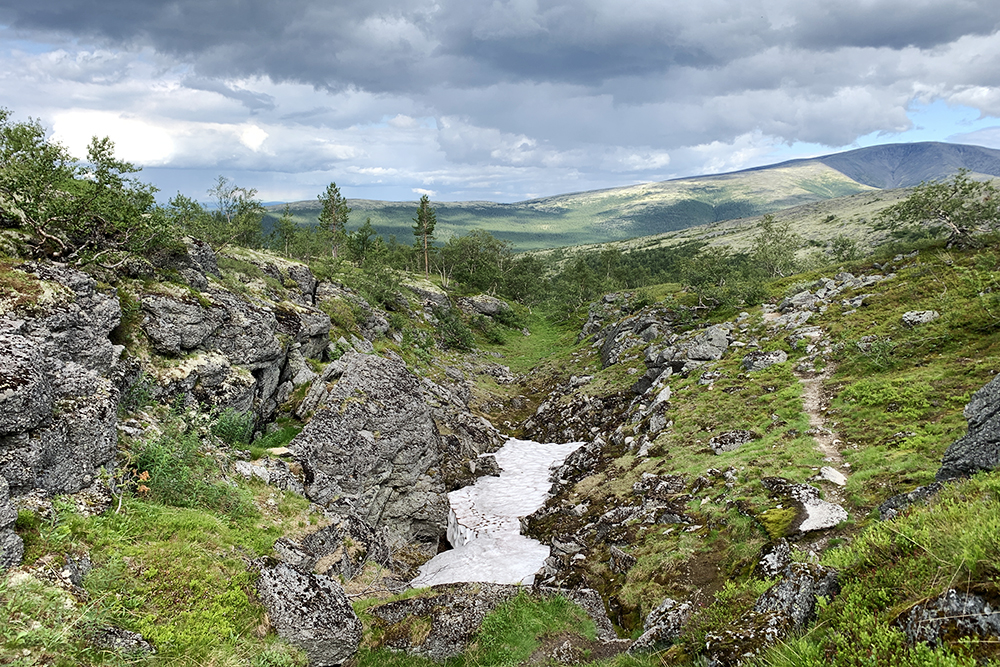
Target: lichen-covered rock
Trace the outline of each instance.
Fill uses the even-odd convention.
[[[419,278],[403,284],[404,287],[418,297],[424,307],[448,309],[451,307],[451,301],[447,294],[430,281],[422,278]]]
[[[342,664],[356,653],[362,634],[362,626],[341,586],[330,577],[314,574],[303,574],[284,564],[261,571],[257,586],[261,601],[268,612],[268,617],[280,636],[307,652],[311,667],[328,667]]]
[[[782,478],[768,477],[761,480],[772,496],[779,499],[796,510],[783,535],[789,535],[831,528],[848,519],[848,512],[839,505],[822,500],[818,488],[805,484],[796,484]]]
[[[157,381],[156,394],[162,401],[169,402],[179,395],[188,394],[201,404],[222,410],[228,408],[238,412],[244,412],[253,409],[257,386],[257,381],[249,370],[233,365],[228,358],[219,353],[195,351],[175,364],[163,367],[153,367],[152,374]]]
[[[418,382],[401,361],[348,352],[342,359],[343,369],[339,381],[327,390],[324,408],[319,409],[306,427],[289,445],[305,472],[307,497],[344,517],[354,512],[373,525],[388,527],[392,544],[418,541],[435,543],[444,532],[447,520],[444,480],[440,476],[440,437]]]
[[[383,636],[384,645],[390,648],[440,661],[459,655],[465,651],[488,614],[501,604],[512,599],[523,589],[514,585],[477,583],[473,584],[446,584],[430,587],[429,595],[401,600],[373,607],[369,611],[385,629]]]
[[[157,350],[168,355],[178,355],[197,348],[207,351],[216,351],[251,368],[271,363],[283,356],[284,349],[276,337],[279,325],[273,311],[262,307],[255,306],[231,293],[218,290],[204,293],[200,300],[190,296],[147,294],[142,297],[143,318],[142,327]]]
[[[140,633],[112,626],[106,626],[93,631],[88,638],[89,644],[96,648],[116,652],[134,658],[157,653],[154,645],[143,637]]]
[[[828,598],[840,591],[836,572],[820,566],[794,562],[783,572],[783,578],[760,597],[751,610],[725,630],[707,633],[705,640],[705,652],[710,664],[728,667],[741,664],[755,657],[765,648],[781,640],[790,633],[803,630],[814,617],[818,597]]]
[[[957,643],[960,639],[971,637],[992,642],[1000,641],[1000,595],[995,588],[984,586],[984,590],[964,592],[952,589],[937,597],[917,604],[901,614],[893,624],[903,632],[910,643],[924,642],[932,645]]]
[[[52,413],[53,393],[49,377],[44,371],[45,365],[37,346],[28,339],[19,335],[0,333],[0,436],[32,429]]]
[[[942,483],[935,482],[928,485],[918,487],[910,492],[894,496],[883,502],[879,507],[879,516],[880,520],[890,520],[895,518],[906,508],[919,502],[925,502],[936,494],[942,487]]]
[[[775,350],[768,352],[758,351],[747,354],[743,359],[742,366],[746,372],[756,372],[762,370],[779,363],[783,363],[787,361],[787,353],[781,350]]]
[[[464,312],[468,314],[479,314],[493,317],[503,312],[512,310],[507,303],[495,297],[483,294],[466,297],[462,297],[457,300],[458,307]]]
[[[686,351],[686,356],[689,360],[702,361],[720,360],[729,346],[729,329],[724,325],[713,325],[694,337]]]
[[[716,455],[720,455],[724,453],[734,451],[744,444],[760,438],[759,434],[748,430],[735,430],[718,434],[710,439],[709,444],[710,447]]]
[[[313,312],[305,306],[283,309],[262,307],[223,290],[213,290],[196,298],[190,294],[147,294],[142,297],[143,319],[142,326],[157,351],[170,356],[191,355],[177,365],[157,372],[166,393],[190,392],[195,399],[220,407],[229,407],[244,411],[252,408],[260,422],[269,419],[278,407],[277,395],[287,351],[285,344],[279,339],[279,313],[289,330],[286,340],[293,338],[303,329],[300,311]],[[321,313],[317,320],[330,320]],[[304,340],[312,340],[313,336],[305,335]]]
[[[4,477],[0,476],[0,572],[20,564],[24,551],[23,539],[12,529],[17,518],[17,510],[10,501],[8,485]]]
[[[50,285],[54,295],[36,308],[30,317],[24,317],[17,332],[30,339],[38,346],[41,356],[50,364],[71,361],[98,373],[106,373],[117,360],[119,353],[109,339],[110,332],[121,322],[121,308],[114,290],[106,292],[99,290],[96,281],[88,275],[70,267],[52,263],[22,264],[21,269]]]
[[[939,318],[941,313],[935,311],[911,311],[903,314],[901,320],[904,325],[911,328],[926,324]]]
[[[286,564],[302,573],[313,572],[329,576],[350,579],[360,572],[369,560],[386,567],[391,557],[385,530],[377,530],[360,517],[351,516],[297,539],[281,538],[275,543],[275,551]]]
[[[54,410],[52,415],[33,429],[0,437],[0,474],[9,482],[13,492],[19,495],[39,486],[52,494],[71,493],[92,485],[100,467],[113,462],[117,444],[116,432],[118,393],[112,382],[71,361],[63,365],[52,379],[54,396]]]
[[[674,643],[680,635],[693,610],[693,606],[687,602],[679,602],[670,598],[666,598],[656,608],[651,611],[645,620],[643,628],[643,633],[629,648],[628,653],[639,653],[660,650]]]
[[[967,476],[982,470],[992,470],[1000,464],[1000,374],[976,392],[964,410],[964,415],[968,422],[968,433],[950,445],[943,456],[942,464],[936,475],[936,481],[942,481]]]
[[[754,571],[755,575],[766,579],[778,577],[792,562],[791,557],[791,547],[786,539],[782,538],[775,542],[765,546],[762,550]]]
[[[476,583],[434,585],[422,596],[387,603],[368,610],[383,628],[382,641],[387,647],[440,661],[459,655],[467,649],[481,625],[484,618],[497,607],[522,593],[539,597],[564,596],[580,606],[595,623],[599,640],[606,642],[614,641],[615,635],[600,598],[594,591],[586,589],[574,591],[540,587],[528,589],[516,585]]]

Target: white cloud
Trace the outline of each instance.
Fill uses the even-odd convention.
[[[166,163],[175,155],[175,143],[172,136],[164,127],[145,119],[133,118],[112,112],[81,109],[71,109],[56,114],[51,138],[67,147],[72,155],[79,159],[85,158],[92,137],[110,137],[115,145],[116,157],[142,165],[157,165]]]
[[[255,125],[248,125],[239,133],[240,142],[254,152],[258,152],[261,148],[268,137],[268,133]]]

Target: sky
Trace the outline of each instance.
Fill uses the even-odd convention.
[[[202,201],[219,174],[256,191],[265,202],[313,199],[334,181],[348,198],[412,201],[427,193],[435,201],[486,200],[504,202],[702,174],[719,173],[882,143],[944,141],[1000,147],[1000,2],[992,0],[227,0],[1,0],[0,5],[0,102],[17,120],[37,119],[79,158],[93,135],[112,137],[119,156],[144,168],[139,178],[160,188],[162,201],[179,192]]]

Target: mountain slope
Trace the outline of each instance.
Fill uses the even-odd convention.
[[[1000,151],[981,147],[928,142],[884,145],[724,174],[693,177],[541,198],[516,203],[472,202],[434,202],[438,220],[436,235],[440,242],[475,229],[485,229],[500,238],[510,241],[518,251],[614,241],[676,231],[695,226],[738,219],[880,189],[910,187],[923,181],[942,179],[965,167],[978,177],[1000,176]],[[368,200],[351,200],[350,228],[359,227],[367,217],[384,238],[394,234],[401,243],[409,244],[416,202],[387,202]],[[289,204],[294,219],[301,225],[315,224],[319,210],[316,200]],[[270,225],[284,207],[272,205],[264,225]]]

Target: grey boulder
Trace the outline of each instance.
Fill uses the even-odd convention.
[[[362,626],[341,586],[331,578],[321,575],[300,573],[283,563],[273,568],[262,570],[257,586],[258,591],[272,624],[280,636],[308,653],[310,667],[329,667],[342,664],[356,653],[362,636]]]
[[[936,481],[944,481],[955,478],[965,477],[982,470],[993,470],[1000,462],[1000,374],[975,393],[963,412],[969,424],[967,434],[949,446],[943,457],[942,464],[936,475]]]
[[[776,350],[769,352],[758,351],[749,353],[745,356],[742,363],[743,369],[748,372],[754,372],[763,370],[773,365],[787,361],[787,353],[781,350]]]
[[[289,445],[304,470],[307,497],[342,517],[355,513],[375,527],[387,527],[392,545],[416,541],[435,544],[443,532],[448,517],[444,483],[440,474],[440,436],[416,378],[401,361],[349,352],[338,361],[339,381],[323,393],[325,407],[319,408],[305,428]]]

